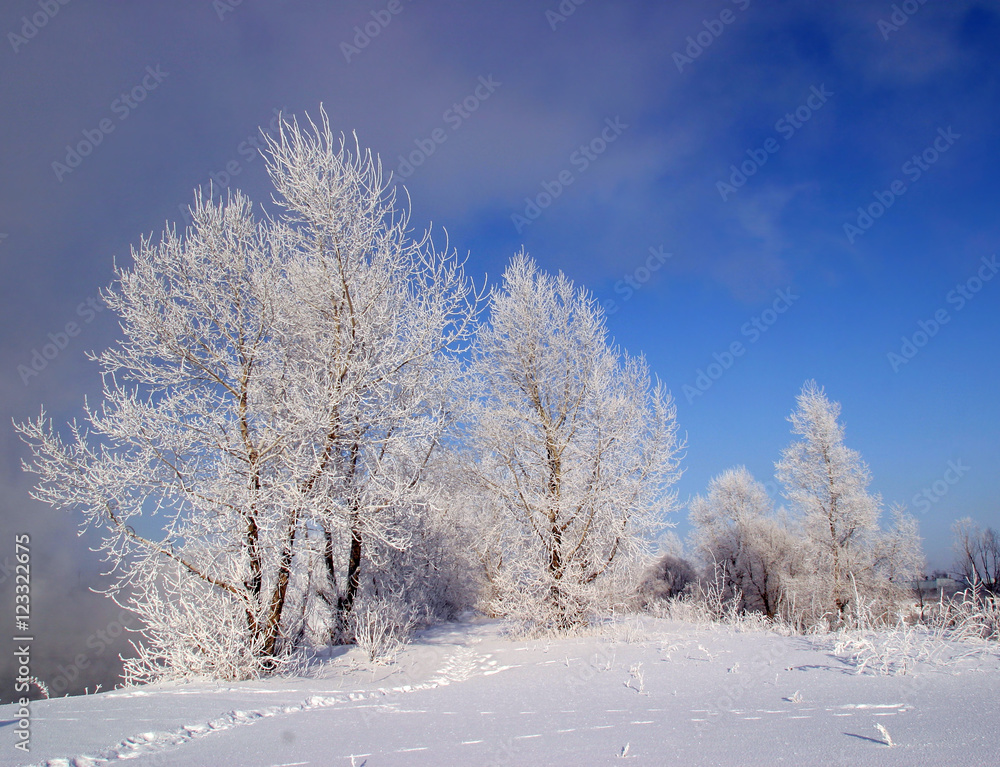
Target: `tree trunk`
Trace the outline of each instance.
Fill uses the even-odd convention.
[[[360,574],[362,558],[362,536],[356,521],[351,528],[351,543],[348,563],[347,580],[347,585],[344,597],[339,602],[338,607],[339,619],[341,626],[346,627],[353,609],[360,587]]]
[[[294,554],[294,545],[297,529],[297,513],[293,512],[289,525],[285,544],[280,557],[278,574],[270,605],[266,622],[264,626],[263,644],[260,650],[264,669],[273,670],[275,666],[274,658],[280,633],[281,619],[286,600],[288,583],[290,578],[291,565]]]

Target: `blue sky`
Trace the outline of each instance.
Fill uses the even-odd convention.
[[[1000,401],[997,396],[1000,286],[994,259],[1000,250],[998,122],[1000,6],[997,2],[694,2],[347,2],[190,0],[168,4],[66,3],[13,0],[0,13],[0,88],[5,115],[0,125],[1,384],[6,422],[36,414],[42,402],[60,421],[78,414],[83,396],[98,391],[97,371],[85,353],[108,345],[118,332],[113,317],[86,304],[110,281],[113,260],[128,264],[130,244],[176,220],[200,183],[242,189],[262,203],[271,194],[254,138],[279,109],[298,116],[324,105],[336,131],[354,132],[401,177],[413,200],[413,225],[443,227],[477,279],[496,279],[522,244],[546,270],[562,270],[608,305],[608,329],[625,349],[646,355],[652,369],[674,393],[688,449],[680,498],[703,491],[711,476],[742,462],[765,482],[790,435],[786,418],[803,381],[814,378],[842,405],[848,443],[871,464],[874,490],[918,513],[932,567],[950,564],[950,523],[962,515],[1000,526]],[[9,427],[0,441],[2,540],[24,529],[39,536],[39,578],[82,594],[68,609],[86,622],[97,564],[70,516],[35,505],[17,466],[24,450]],[[35,356],[65,341],[51,361]]]

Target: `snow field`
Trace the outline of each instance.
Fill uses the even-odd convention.
[[[228,684],[160,685],[33,703],[33,750],[30,759],[18,761],[12,746],[3,751],[3,764],[95,767],[128,759],[132,765],[239,765],[243,767],[296,767],[308,765],[615,765],[973,765],[998,765],[998,726],[990,704],[1000,693],[1000,659],[995,645],[944,647],[933,661],[913,661],[906,674],[879,675],[849,654],[836,654],[836,636],[788,637],[766,632],[741,633],[722,627],[700,627],[658,619],[633,620],[594,635],[552,639],[511,638],[494,622],[451,624],[420,633],[391,666],[372,666],[356,648],[313,664],[306,675]]]

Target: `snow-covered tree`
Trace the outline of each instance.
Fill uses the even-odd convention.
[[[133,269],[118,268],[118,286],[104,294],[108,306],[119,315],[126,337],[99,357],[104,381],[101,406],[86,405],[86,427],[73,422],[67,442],[43,415],[19,426],[35,457],[25,468],[41,475],[34,497],[57,506],[81,509],[85,524],[104,529],[103,549],[118,580],[112,594],[129,598],[148,625],[148,664],[232,677],[276,655],[302,499],[282,457],[286,449],[279,407],[288,395],[277,345],[280,304],[278,280],[285,252],[266,227],[253,218],[251,202],[238,193],[223,205],[195,198],[192,227],[182,237],[169,228],[157,244],[145,239],[133,253]]]
[[[268,141],[268,168],[278,193],[275,202],[284,209],[287,239],[296,254],[287,267],[291,301],[281,321],[296,380],[295,419],[307,429],[302,441],[313,446],[312,493],[318,500],[310,515],[322,533],[328,585],[319,593],[332,596],[340,631],[349,630],[348,620],[361,586],[366,557],[372,564],[369,580],[380,567],[397,568],[398,552],[415,545],[420,521],[432,518],[434,501],[423,478],[454,418],[454,388],[461,372],[454,355],[465,347],[475,318],[477,301],[455,255],[436,252],[428,236],[414,241],[409,235],[407,211],[400,209],[376,160],[335,142],[324,113],[322,125],[305,133],[295,123],[282,125],[277,137]]]
[[[746,611],[760,611],[773,618],[778,614],[791,569],[791,561],[795,554],[796,542],[792,533],[775,516],[772,502],[762,484],[754,479],[745,467],[739,466],[711,479],[706,496],[696,496],[690,503],[690,520],[693,527],[692,544],[710,578],[715,580],[721,588],[723,598],[739,600],[739,609]]]
[[[877,530],[880,501],[867,492],[871,474],[859,454],[844,445],[844,428],[839,422],[840,405],[830,401],[814,381],[808,381],[797,398],[797,407],[790,417],[793,433],[802,437],[783,451],[782,458],[776,465],[778,479],[784,485],[786,497],[800,517],[805,534],[814,547],[814,565],[818,588],[827,592],[820,595],[835,619],[842,619],[853,594],[852,580],[869,562],[867,539]]]
[[[801,437],[785,450],[776,466],[778,478],[803,530],[808,573],[799,578],[797,590],[800,607],[807,601],[816,603],[828,620],[839,623],[847,619],[849,606],[857,595],[871,597],[885,590],[890,581],[914,570],[913,561],[919,551],[915,522],[911,523],[901,510],[897,511],[895,542],[879,529],[882,499],[867,492],[871,479],[870,471],[857,452],[844,445],[844,426],[839,422],[840,404],[830,401],[815,381],[807,381],[797,399],[797,407],[790,417],[793,433]]]
[[[895,505],[890,508],[891,528],[880,535],[876,542],[874,566],[876,575],[882,578],[893,587],[902,590],[909,590],[913,582],[919,578],[924,571],[926,566],[917,520],[901,506]]]
[[[692,564],[678,554],[670,552],[662,554],[646,572],[638,587],[637,603],[640,608],[646,609],[658,603],[681,595],[689,585],[697,580],[697,574]]]
[[[627,356],[610,344],[602,312],[591,296],[564,276],[545,275],[523,252],[515,256],[504,275],[502,288],[492,293],[489,324],[479,332],[473,368],[480,393],[474,404],[471,443],[475,453],[474,468],[483,515],[480,554],[491,591],[490,606],[495,612],[559,629],[576,624],[634,592],[638,557],[645,552],[649,535],[675,503],[670,487],[677,477],[680,449],[673,400],[659,383],[652,384],[644,359]]]
[[[452,421],[447,390],[459,372],[450,354],[462,348],[475,314],[475,298],[456,258],[436,251],[427,237],[414,240],[375,159],[333,139],[325,113],[320,126],[284,122],[265,153],[282,215],[257,221],[249,201],[238,193],[219,204],[196,197],[190,227],[181,234],[168,227],[159,242],[143,240],[104,298],[121,319],[125,338],[98,357],[105,377],[101,405],[86,407],[86,425],[71,424],[67,441],[43,415],[18,427],[34,453],[26,468],[40,475],[35,497],[54,505],[81,509],[84,523],[104,529],[103,550],[117,579],[112,595],[129,601],[148,626],[143,650],[128,670],[134,679],[192,673],[237,678],[273,668],[302,632],[313,595],[325,596],[327,629],[349,631],[349,617],[361,590],[367,556],[409,548],[433,510],[433,494],[422,480],[436,447]]]

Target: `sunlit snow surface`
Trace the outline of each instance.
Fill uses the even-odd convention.
[[[447,625],[421,633],[390,666],[372,666],[356,647],[315,664],[306,675],[232,684],[204,683],[154,686],[32,704],[32,750],[26,757],[13,748],[13,706],[0,707],[0,723],[6,732],[0,765],[105,765],[127,760],[129,765],[176,765],[262,767],[321,765],[690,765],[1000,765],[1000,722],[995,711],[1000,695],[1000,660],[996,644],[923,647],[917,637],[890,643],[880,655],[856,646],[836,652],[834,637],[789,637],[649,619],[630,619],[598,635],[548,640],[510,638],[496,622],[476,621]],[[890,747],[876,725],[881,723],[895,745]]]

